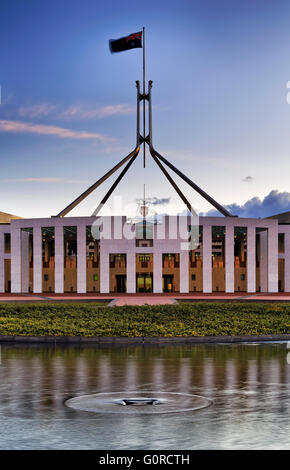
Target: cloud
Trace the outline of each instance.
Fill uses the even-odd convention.
[[[152,199],[151,197],[150,203],[153,205],[166,205],[170,203],[170,199],[172,198],[168,197],[170,198],[161,198],[153,197]]]
[[[119,116],[132,114],[136,112],[136,107],[128,104],[116,104],[104,106],[89,106],[82,104],[72,105],[62,110],[60,105],[45,103],[40,103],[38,104],[23,106],[18,109],[18,114],[23,118],[36,119],[45,118],[48,116],[52,116],[59,119],[76,119],[85,120],[97,118],[104,118],[114,116]]]
[[[241,182],[252,183],[253,181],[253,177],[251,176],[247,176],[241,180],[243,181]]]
[[[112,139],[101,134],[97,133],[92,133],[85,131],[78,131],[55,126],[49,125],[28,123],[24,122],[8,120],[0,120],[0,132],[26,133],[44,135],[53,135],[61,138],[82,139],[94,139],[98,140],[102,142],[107,142],[112,140]]]
[[[21,117],[37,118],[44,117],[48,116],[51,112],[56,110],[56,106],[51,104],[44,103],[40,103],[42,104],[38,104],[29,106],[24,106],[19,109],[18,112]]]
[[[131,114],[136,112],[136,108],[128,104],[117,104],[101,107],[90,108],[83,105],[73,105],[68,108],[60,113],[59,117],[66,119],[83,119],[104,118],[112,116],[125,115]]]
[[[27,182],[44,183],[48,183],[49,184],[54,183],[69,184],[73,184],[86,183],[89,181],[85,180],[78,180],[70,179],[55,177],[28,177],[26,178],[17,178],[5,179],[6,182]]]
[[[262,199],[256,196],[252,198],[245,202],[245,204],[241,205],[234,203],[223,206],[228,210],[234,215],[241,217],[258,218],[263,218],[280,213],[290,211],[290,192],[280,192],[277,190],[272,190],[269,194]],[[205,213],[199,215],[213,216],[217,216],[221,215],[219,212],[213,209]]]
[[[159,205],[166,205],[170,203],[170,197],[168,198],[162,198],[152,197],[150,198],[146,198],[146,202],[150,205],[156,206]],[[135,200],[137,201],[135,202],[139,203],[143,203],[143,199],[141,198]]]

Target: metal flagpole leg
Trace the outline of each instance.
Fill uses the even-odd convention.
[[[187,199],[171,177],[158,159],[155,155],[155,152],[153,148],[150,148],[150,152],[154,160],[161,170],[173,187],[178,194],[189,210],[193,216],[194,216],[198,215],[196,213]]]
[[[140,85],[139,81],[136,81],[137,93],[137,118],[136,141],[136,145],[135,149],[116,165],[108,172],[97,181],[79,196],[70,204],[57,215],[57,217],[62,217],[69,213],[69,212],[81,202],[99,186],[116,171],[130,159],[138,154],[140,149],[140,98],[139,100],[140,94]]]
[[[212,205],[220,212],[225,216],[230,217],[235,217],[216,201],[192,181],[161,155],[154,149],[155,156],[165,163],[166,165],[186,182],[197,192]]]
[[[154,149],[152,141],[152,101],[151,97],[152,83],[153,83],[150,79],[149,84],[148,92],[149,108],[149,142],[150,152],[152,156],[154,155],[159,162],[159,158],[163,162],[173,171],[179,176],[197,192],[212,205],[221,213],[225,216],[234,217],[234,216],[216,201],[185,175],[173,165]],[[164,168],[161,170],[164,172]]]
[[[139,152],[139,148],[138,150],[134,156],[131,159],[126,166],[122,171],[111,187],[102,200],[96,209],[93,213],[92,216],[96,216],[104,205],[110,196],[121,180],[128,170],[135,160]]]
[[[57,215],[57,217],[62,217],[69,213],[69,212],[81,202],[99,186],[108,178],[115,172],[131,158],[135,156],[137,156],[138,153],[140,148],[136,147],[133,151],[122,160],[103,176],[79,196],[70,204]]]
[[[137,95],[137,112],[136,131],[136,146],[140,146],[141,137],[140,132],[140,84],[139,80],[136,81]]]

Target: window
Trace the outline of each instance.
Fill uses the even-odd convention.
[[[150,255],[140,255],[139,257],[139,261],[142,262],[146,262],[150,261]]]
[[[241,281],[244,281],[245,279],[245,274],[241,274]]]
[[[193,273],[191,277],[193,282],[194,281],[196,280],[196,275],[194,274]]]
[[[144,268],[148,268],[148,264],[150,261],[150,255],[140,255],[139,258],[139,262],[141,263],[141,267]]]
[[[48,274],[44,274],[44,281],[46,281],[46,283],[49,279],[49,278]]]
[[[117,268],[126,267],[126,254],[110,254],[110,268]]]
[[[4,236],[5,249],[5,253],[7,254],[11,253],[11,237],[9,232],[9,234],[5,233]]]
[[[278,236],[278,249],[279,253],[284,253],[285,251],[285,234],[283,233],[279,233]]]
[[[136,237],[136,247],[152,247],[153,245],[153,239],[145,239],[147,240],[141,239],[137,239]]]

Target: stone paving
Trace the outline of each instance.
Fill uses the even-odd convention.
[[[173,304],[177,301],[172,297],[158,296],[139,296],[137,297],[124,297],[118,298],[116,302],[115,303],[116,306],[131,305],[160,305],[169,304]]]
[[[103,302],[108,301],[112,305],[120,306],[125,305],[144,305],[146,304],[153,305],[174,304],[177,300],[186,301],[258,301],[258,302],[265,301],[290,301],[290,293],[276,293],[272,294],[264,293],[256,293],[250,294],[246,293],[239,293],[229,294],[221,293],[205,294],[201,293],[179,294],[118,294],[114,293],[108,294],[52,294],[48,293],[42,294],[0,294],[0,302],[19,302],[23,303],[40,302]]]

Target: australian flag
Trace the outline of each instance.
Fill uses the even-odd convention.
[[[125,37],[114,40],[109,40],[109,45],[111,53],[115,53],[135,48],[142,48],[142,30],[141,32],[137,32],[129,35]]]

